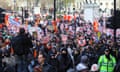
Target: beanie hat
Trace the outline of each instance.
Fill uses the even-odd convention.
[[[88,69],[88,67],[81,63],[77,65],[76,68],[77,71],[80,71]]]

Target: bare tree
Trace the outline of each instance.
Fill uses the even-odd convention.
[[[4,8],[8,8],[9,6],[8,5],[8,1],[4,0],[0,0],[0,7]]]

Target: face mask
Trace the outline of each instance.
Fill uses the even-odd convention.
[[[62,56],[66,56],[68,54],[62,53]]]

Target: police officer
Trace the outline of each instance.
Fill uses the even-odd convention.
[[[99,72],[113,72],[114,69],[116,64],[116,60],[115,57],[110,54],[110,50],[109,49],[105,49],[105,54],[101,56],[100,57],[98,61],[99,68]]]

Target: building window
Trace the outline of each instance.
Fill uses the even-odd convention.
[[[103,5],[102,1],[100,4],[101,5]]]

